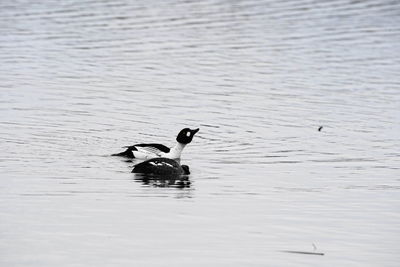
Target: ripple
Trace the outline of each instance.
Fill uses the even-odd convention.
[[[76,0],[38,2],[5,0],[0,2],[0,144],[0,192],[1,232],[5,232],[2,265],[16,265],[34,261],[49,267],[61,261],[71,265],[161,265],[157,258],[179,265],[190,259],[192,265],[316,265],[296,255],[280,256],[276,248],[300,248],[318,238],[324,251],[330,251],[329,265],[347,266],[355,256],[359,265],[398,266],[397,218],[399,152],[399,44],[400,22],[398,1],[254,1],[110,1]],[[179,130],[186,127],[200,127],[200,131],[191,144],[184,149],[182,160],[193,170],[189,179],[161,179],[131,175],[132,163],[108,156],[122,146],[151,141],[172,146]]]

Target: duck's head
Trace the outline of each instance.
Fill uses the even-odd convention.
[[[199,130],[199,128],[192,130],[188,128],[183,128],[179,133],[176,139],[177,141],[178,142],[184,144],[189,144],[192,140],[194,136]]]
[[[189,167],[188,165],[181,165],[181,166],[183,170],[183,174],[185,175],[189,175],[190,174]]]

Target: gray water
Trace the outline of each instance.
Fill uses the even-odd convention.
[[[305,1],[225,1],[221,0],[189,1],[68,0],[58,1],[1,0],[0,8],[0,266],[374,266],[399,266],[400,258],[400,3],[396,1]],[[121,151],[121,146],[144,142],[156,142],[172,146],[179,130],[186,127],[201,129],[183,152],[182,163],[189,165],[192,173],[187,180],[142,180],[130,172],[134,163],[108,155]],[[325,255],[296,254],[283,251],[317,252]]]

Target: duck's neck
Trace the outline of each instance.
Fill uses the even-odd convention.
[[[179,159],[181,156],[182,151],[186,145],[187,144],[184,144],[177,142],[175,146],[173,146],[168,154],[168,157],[172,159]]]

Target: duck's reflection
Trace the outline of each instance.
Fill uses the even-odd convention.
[[[181,189],[189,188],[191,187],[191,183],[188,175],[157,175],[151,174],[135,173],[134,176],[134,180],[138,182],[141,182],[143,185],[163,188],[167,188],[169,187]]]

